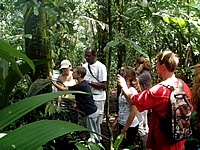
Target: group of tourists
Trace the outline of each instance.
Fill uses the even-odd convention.
[[[170,96],[171,92],[168,86],[177,87],[179,86],[179,79],[175,75],[175,71],[178,65],[179,60],[177,55],[170,51],[163,51],[158,54],[156,58],[157,58],[157,62],[156,67],[158,75],[162,78],[162,82],[159,83],[151,87],[146,89],[142,89],[142,92],[136,93],[131,92],[129,85],[127,83],[127,79],[126,75],[118,75],[117,78],[118,85],[120,85],[122,89],[122,93],[124,97],[130,106],[131,107],[132,105],[136,107],[138,112],[142,113],[147,110],[151,110],[150,122],[147,140],[144,149],[153,150],[183,150],[185,141],[185,139],[178,140],[172,142],[172,139],[166,137],[161,127],[161,120],[171,114],[170,105]],[[183,89],[187,96],[191,101],[191,96],[189,87],[183,82]],[[150,74],[144,78],[147,80],[152,75]],[[170,126],[169,122],[168,124],[165,124],[166,128]],[[193,109],[191,104],[189,104],[191,109]],[[142,115],[146,116],[146,112]],[[138,77],[140,84],[140,77]],[[145,122],[146,119],[142,120]],[[174,130],[178,130],[177,128]],[[181,114],[181,112],[178,113]],[[173,132],[173,130],[170,131]],[[190,103],[192,102],[187,102]]]
[[[118,97],[118,108],[119,106],[118,116],[112,126],[113,131],[118,126],[120,133],[124,135],[124,139],[121,145],[122,148],[127,148],[134,144],[134,140],[138,135],[143,149],[152,150],[182,150],[184,147],[185,139],[183,139],[173,142],[166,137],[161,128],[161,119],[167,117],[171,112],[170,105],[170,98],[171,92],[168,86],[178,87],[180,85],[179,80],[175,75],[175,72],[178,66],[179,60],[178,56],[171,51],[163,51],[158,53],[156,58],[157,62],[156,66],[157,74],[161,77],[162,81],[156,85],[152,86],[153,73],[150,61],[148,59],[141,57],[137,59],[135,68],[128,66],[121,67],[121,73],[117,75],[117,83],[121,88],[121,92]],[[95,132],[101,134],[101,128],[104,112],[104,107],[106,99],[107,77],[107,73],[106,66],[96,59],[96,50],[89,48],[85,50],[85,55],[86,63],[81,66],[77,66],[71,72],[72,66],[69,60],[62,60],[60,68],[62,72],[58,77],[57,82],[52,81],[53,84],[57,89],[62,91],[73,90],[81,91],[90,93],[94,93],[94,95],[80,94],[75,94],[75,102],[63,103],[64,96],[58,97],[58,106],[64,107],[68,107],[69,104],[72,109],[73,110],[78,108],[82,113],[85,119],[85,126],[93,131],[90,134],[90,138],[93,142],[97,143],[101,142],[102,137],[94,133]],[[78,116],[71,112],[71,116],[67,118],[63,115],[63,119],[74,123],[78,123]],[[191,95],[189,87],[183,82],[183,89],[187,96],[191,101]],[[193,107],[190,100],[188,103],[192,111]]]
[[[86,94],[75,94],[75,102],[65,100],[69,95],[61,96],[58,99],[58,106],[61,106],[65,110],[68,109],[67,114],[64,110],[61,114],[65,115],[62,120],[70,121],[78,124],[78,114],[75,109],[80,109],[80,114],[84,119],[84,124],[86,127],[99,134],[101,134],[101,125],[103,120],[104,108],[106,97],[106,93],[105,89],[107,88],[107,73],[106,66],[96,59],[96,50],[92,48],[86,48],[85,55],[86,63],[81,66],[75,67],[71,72],[72,66],[70,60],[63,60],[61,63],[61,67],[62,73],[58,76],[58,80],[56,82],[52,82],[53,84],[58,90],[63,91],[71,90],[87,92],[88,93],[95,93],[94,95]],[[90,141],[97,143],[101,143],[102,137],[96,134],[91,132],[90,135]]]

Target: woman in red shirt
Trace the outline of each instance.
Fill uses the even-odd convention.
[[[178,86],[178,79],[176,78],[174,73],[178,65],[179,61],[177,55],[170,51],[163,51],[165,52],[160,52],[157,56],[157,73],[161,76],[162,80],[162,82],[156,85],[151,88],[144,91],[136,95],[132,96],[128,89],[123,77],[122,78],[119,74],[118,77],[118,83],[122,88],[122,90],[128,101],[131,105],[135,105],[137,107],[138,111],[142,111],[150,109],[152,109],[151,119],[150,121],[150,125],[146,147],[149,150],[182,150],[184,147],[185,140],[180,141],[173,144],[168,141],[165,137],[160,128],[160,125],[159,118],[164,118],[169,112],[169,98],[171,91],[166,87],[162,85],[165,85]],[[189,98],[191,98],[190,90],[188,86],[184,83],[184,90]]]

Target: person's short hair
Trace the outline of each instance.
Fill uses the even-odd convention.
[[[86,51],[91,50],[93,56],[96,56],[97,52],[94,48],[90,47],[89,46],[86,50]]]
[[[161,51],[163,52],[159,52],[156,58],[157,58],[157,60],[159,64],[163,64],[167,67],[168,71],[173,72],[175,71],[178,66],[179,60],[178,56],[174,53],[171,51]]]
[[[84,78],[86,74],[86,69],[85,68],[81,66],[77,66],[76,68],[77,72],[81,77],[82,78]]]

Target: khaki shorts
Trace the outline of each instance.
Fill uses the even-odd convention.
[[[105,100],[101,100],[101,101],[96,100],[94,101],[96,105],[98,110],[99,110],[100,121],[100,125],[102,123],[104,115],[104,112]]]
[[[94,101],[99,111],[100,116],[102,114],[104,114],[104,112],[105,100],[97,101],[96,100]]]

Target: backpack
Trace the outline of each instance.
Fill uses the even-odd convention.
[[[169,99],[170,114],[169,112],[166,118],[159,118],[160,122],[160,128],[163,133],[168,140],[172,143],[174,143],[180,141],[189,137],[192,133],[190,122],[192,108],[189,102],[189,98],[188,97],[184,91],[184,82],[180,79],[178,79],[178,87],[175,88],[175,87],[168,85],[169,86],[163,85],[163,86],[167,87],[171,92]]]

